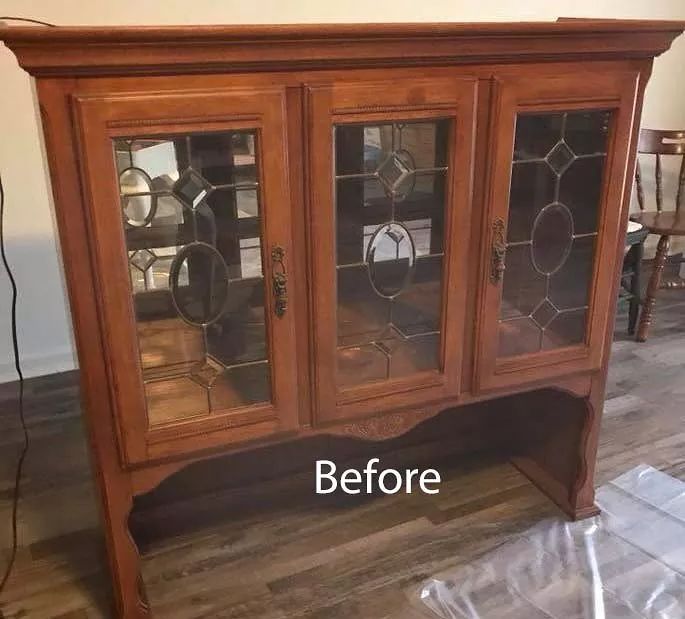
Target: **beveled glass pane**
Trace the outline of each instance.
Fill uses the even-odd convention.
[[[571,311],[561,312],[556,316],[545,330],[542,342],[542,348],[545,350],[580,344],[583,343],[585,337],[587,314],[587,309],[580,309]]]
[[[544,159],[561,138],[565,115],[561,113],[553,113],[549,114],[521,114],[517,116],[517,121],[514,150],[514,161],[524,160]]]
[[[517,163],[513,164],[510,192],[508,227],[508,242],[515,242],[530,241],[534,222],[540,210],[545,206],[555,201],[557,182],[557,177],[548,164],[542,161]]]
[[[505,357],[534,353],[540,351],[542,333],[542,329],[529,317],[515,319],[501,322],[499,328],[499,355]]]
[[[152,180],[143,169],[132,167],[128,167],[121,172],[119,178],[122,206],[126,223],[133,227],[139,227],[147,225],[155,215],[157,196],[153,193]]]
[[[440,369],[440,318],[444,232],[447,148],[449,120],[373,125],[341,125],[335,127],[335,168],[338,350],[337,355],[337,385],[341,388],[406,376],[425,371]]]
[[[606,150],[606,143],[611,115],[609,112],[594,112],[581,112],[567,115],[565,131],[565,141],[577,156],[597,154],[604,154]]]
[[[596,233],[598,229],[598,210],[601,197],[603,174],[606,158],[602,155],[578,159],[570,166],[560,180],[559,201],[567,206],[572,213],[575,233],[580,234]]]
[[[499,325],[499,357],[510,357],[584,343],[589,301],[594,265],[610,115],[608,111],[574,111],[537,114],[518,114],[511,181],[506,252]]]
[[[187,245],[177,253],[170,270],[170,287],[172,301],[178,314],[188,323],[195,326],[203,326],[215,322],[222,315],[228,296],[228,274],[227,267],[221,255],[211,245],[200,242],[194,242]],[[189,275],[192,270],[195,274],[191,279]]]
[[[554,318],[558,315],[559,311],[548,299],[544,299],[532,313],[530,316],[540,328],[545,329]]]
[[[365,237],[370,238],[379,223],[391,220],[393,200],[387,196],[380,181],[375,177],[360,178],[339,178],[336,183],[336,235],[337,265],[363,263],[366,253]]]
[[[343,347],[339,346],[337,350],[337,383],[339,388],[352,387],[359,383],[359,373],[363,375],[367,381],[381,381],[389,375],[388,357],[376,343],[357,346]]]
[[[439,332],[440,314],[441,285],[440,276],[442,265],[442,256],[437,256],[418,258],[412,284],[406,287],[402,295],[397,296],[393,305],[393,323],[397,329],[408,337],[428,333],[435,333]]]
[[[384,297],[390,298],[395,296],[405,288],[412,277],[416,260],[416,252],[413,239],[410,231],[397,221],[380,225],[371,237],[365,259],[370,279],[376,293]]]
[[[539,214],[533,226],[532,241],[532,255],[534,266],[540,273],[547,274],[553,273],[563,266],[571,249],[574,231],[572,217],[567,207],[562,204],[552,204],[545,207]]]
[[[264,306],[265,300],[262,260],[259,186],[255,150],[258,146],[255,131],[222,132],[175,135],[162,138],[134,137],[114,140],[113,147],[120,184],[121,204],[130,267],[131,285],[150,426],[155,426],[214,413],[223,410],[271,400],[270,378]]]
[[[545,276],[535,269],[531,256],[531,248],[529,244],[509,246],[507,251],[505,276],[503,281],[500,314],[500,319],[508,319],[516,317],[528,316],[544,299],[546,295],[547,285]]]
[[[338,345],[344,346],[372,341],[380,334],[387,322],[388,316],[388,306],[387,299],[378,295],[374,291],[368,276],[366,265],[358,265],[338,269],[337,278],[337,294],[338,302],[337,321]]]
[[[209,405],[207,391],[203,386],[196,382],[188,375],[179,375],[164,379],[151,379],[145,381],[145,392],[147,403],[147,415],[150,426],[157,426],[195,417],[203,416],[209,414]]]
[[[560,309],[572,309],[584,307],[589,303],[590,281],[592,277],[596,235],[575,238],[568,258],[561,269],[550,276],[549,289],[549,299]]]
[[[211,410],[217,410],[228,409],[268,401],[270,397],[270,378],[269,365],[265,360],[257,363],[242,365],[229,366],[220,374],[209,392]]]

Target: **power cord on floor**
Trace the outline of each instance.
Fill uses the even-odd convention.
[[[11,312],[11,334],[14,357],[14,363],[19,381],[18,414],[23,434],[23,444],[17,465],[14,484],[12,510],[12,546],[9,560],[0,585],[0,593],[2,593],[11,573],[16,557],[18,546],[18,509],[20,494],[20,485],[24,463],[29,447],[29,436],[24,413],[24,377],[21,369],[17,330],[17,303],[18,291],[13,273],[8,262],[5,249],[4,223],[5,197],[1,174],[0,176],[0,253],[5,270],[9,279],[12,291]]]
[[[11,334],[13,349],[15,370],[18,376],[19,387],[18,402],[18,414],[23,435],[23,444],[17,464],[13,490],[11,523],[12,531],[12,545],[8,562],[0,584],[0,594],[2,593],[9,579],[15,562],[18,549],[18,509],[20,497],[22,472],[29,447],[29,437],[24,408],[24,377],[21,369],[17,329],[17,305],[18,291],[12,270],[7,259],[5,248],[4,223],[5,196],[1,174],[0,176],[0,253],[4,267],[10,282],[12,291],[11,312]],[[57,27],[54,24],[31,18],[8,16],[0,16],[0,22],[7,21],[16,21],[36,24],[51,27]],[[0,619],[3,615],[0,608]]]

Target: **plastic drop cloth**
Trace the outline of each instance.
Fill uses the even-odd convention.
[[[559,520],[545,520],[511,541],[495,549],[471,564],[455,568],[423,583],[418,591],[419,606],[430,611],[426,616],[454,619],[685,619],[685,483],[646,465],[640,465],[599,489],[596,500],[603,513],[599,516],[575,523]]]

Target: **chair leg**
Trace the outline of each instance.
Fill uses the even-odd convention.
[[[670,237],[667,235],[662,235],[659,240],[652,273],[648,285],[638,328],[637,341],[642,342],[646,341],[649,328],[651,324],[653,317],[656,295],[660,286],[661,279],[670,245]]]
[[[629,308],[628,335],[634,335],[639,314],[641,293],[641,269],[644,253],[644,240],[630,249],[634,253],[633,260],[633,267],[634,271],[631,280],[630,290],[631,298]]]

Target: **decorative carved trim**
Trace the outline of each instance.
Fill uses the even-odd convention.
[[[455,102],[444,102],[442,103],[429,103],[413,105],[382,105],[366,106],[343,108],[334,108],[331,114],[377,113],[412,111],[420,111],[424,110],[431,111],[438,109],[454,110]]]
[[[279,420],[272,405],[268,404],[263,406],[256,405],[253,410],[248,406],[233,410],[224,414],[218,412],[211,416],[200,426],[191,420],[177,423],[173,425],[163,426],[152,429],[146,437],[146,443],[150,445],[160,443],[179,438],[207,435],[223,430],[240,428],[247,430],[252,426],[270,422],[277,424]],[[248,422],[241,413],[249,414],[250,418]]]
[[[442,409],[426,409],[428,410],[408,411],[398,412],[378,417],[366,419],[349,423],[331,430],[331,434],[354,437],[371,441],[379,441],[397,437],[409,431],[421,423],[438,414]]]
[[[193,124],[207,124],[215,122],[219,123],[224,122],[246,121],[253,120],[258,122],[262,119],[259,115],[251,114],[233,114],[229,116],[207,116],[193,117],[171,118],[149,119],[114,120],[108,121],[106,125],[110,128],[125,128],[150,127],[174,124],[192,125]]]

